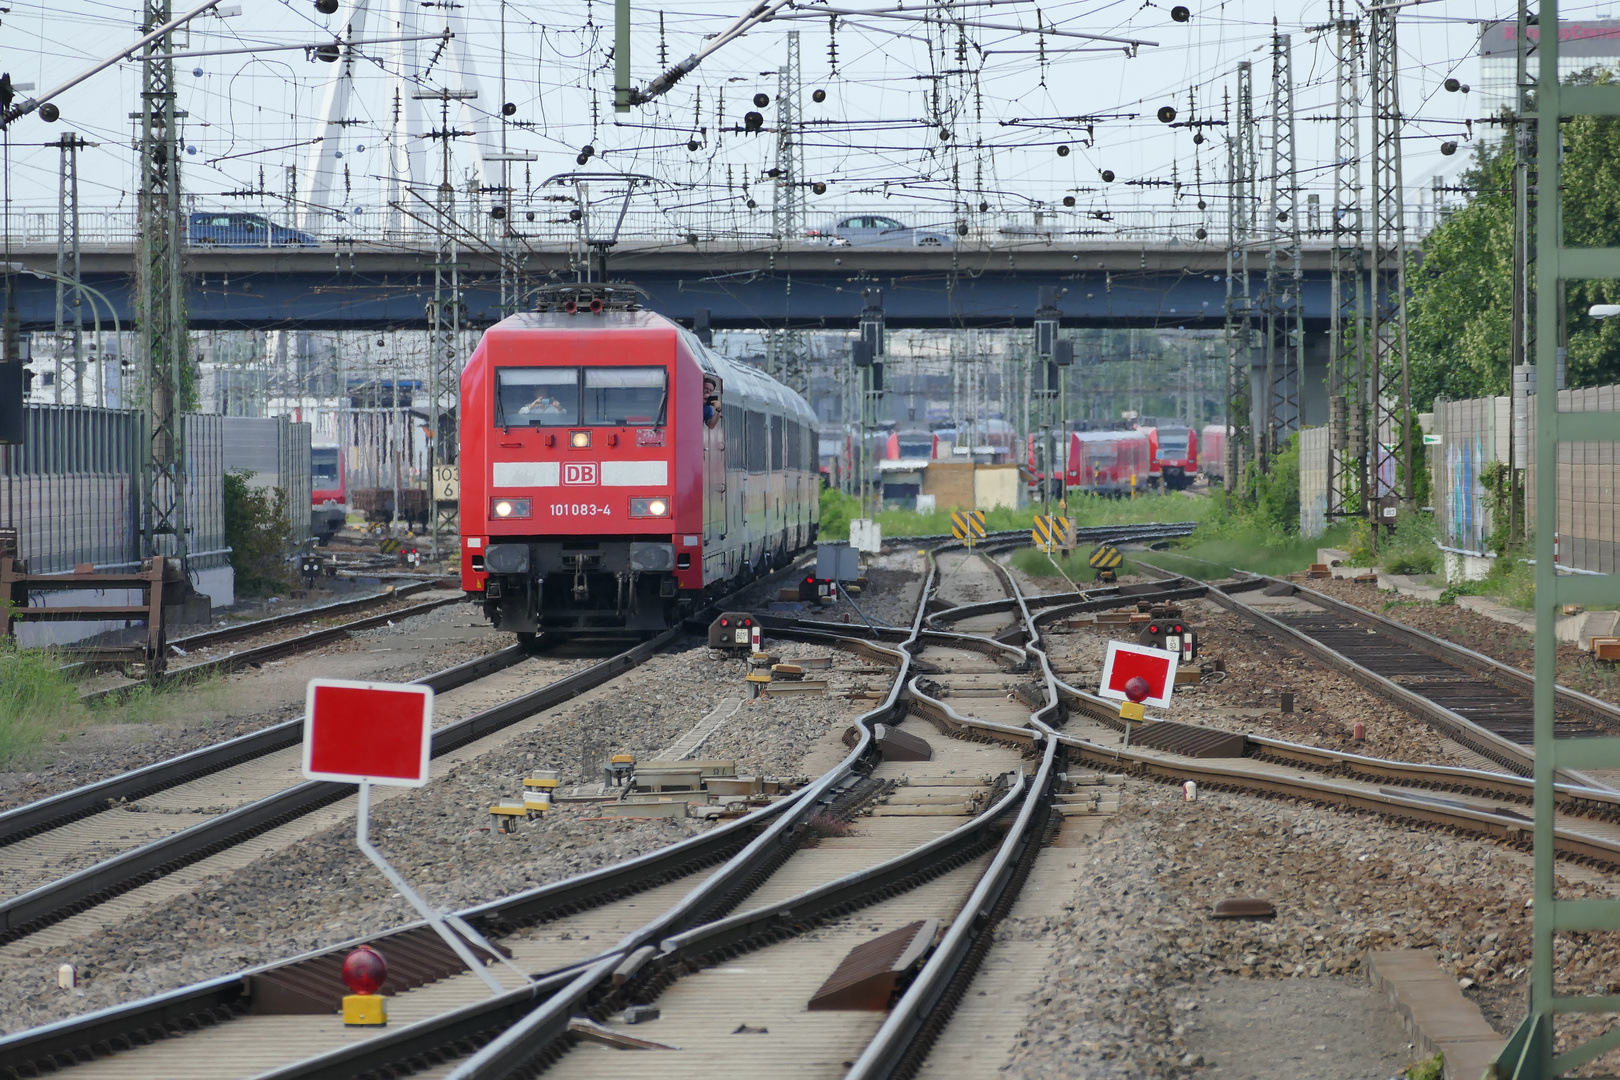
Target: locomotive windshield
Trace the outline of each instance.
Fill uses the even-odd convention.
[[[525,367],[497,369],[496,427],[659,426],[665,423],[666,371],[658,367]]]
[[[664,424],[666,373],[664,369],[655,367],[620,367],[616,368],[585,368],[584,375],[585,426],[654,426]]]
[[[312,479],[316,481],[330,481],[331,483],[323,486],[335,486],[338,479],[338,448],[323,448],[317,447],[311,449],[311,469]]]
[[[495,419],[496,426],[566,427],[579,425],[580,401],[579,381],[581,369],[569,367],[497,368],[497,395]]]

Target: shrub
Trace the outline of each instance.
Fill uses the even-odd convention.
[[[232,549],[230,559],[236,577],[235,587],[238,595],[264,595],[289,588],[287,557],[291,542],[285,489],[255,489],[249,486],[246,471],[233,471],[224,476],[224,519],[226,544]]]

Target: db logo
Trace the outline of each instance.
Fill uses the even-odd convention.
[[[597,463],[588,463],[570,462],[563,465],[562,484],[575,486],[586,485],[595,485],[599,483],[598,471],[599,467]]]

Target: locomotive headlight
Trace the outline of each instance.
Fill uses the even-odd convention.
[[[587,430],[577,430],[570,433],[570,447],[578,449],[589,448],[591,445],[591,432]]]
[[[496,499],[492,501],[491,514],[494,518],[503,519],[529,519],[532,515],[532,504],[529,498],[513,498],[511,499]]]
[[[629,515],[634,518],[667,517],[671,511],[667,498],[657,497],[649,498],[634,498],[629,501]]]

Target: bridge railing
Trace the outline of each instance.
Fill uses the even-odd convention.
[[[1112,210],[1093,205],[979,212],[946,204],[884,203],[811,208],[792,235],[777,237],[770,203],[731,199],[685,204],[631,206],[620,221],[618,207],[603,204],[574,219],[574,201],[531,200],[509,204],[491,195],[458,193],[453,227],[460,248],[494,254],[506,243],[519,250],[587,249],[591,241],[616,237],[621,244],[686,246],[737,245],[748,247],[832,243],[826,233],[837,223],[852,217],[876,216],[900,222],[905,230],[884,241],[884,246],[959,246],[973,249],[1038,246],[1083,246],[1115,243],[1223,248],[1228,234],[1225,204],[1199,209],[1188,199],[1164,207]],[[187,237],[195,249],[308,246],[426,250],[439,245],[438,211],[426,202],[406,209],[363,207],[306,214],[303,221],[275,209],[208,206],[200,196],[188,197],[187,220],[192,212],[252,214],[276,228],[262,230],[264,242],[207,242],[202,233]],[[134,207],[81,209],[81,248],[129,248],[138,237]],[[10,223],[13,246],[53,248],[58,241],[59,225],[57,207],[13,207]],[[1331,237],[1314,213],[1302,228],[1307,245],[1324,245]],[[1433,225],[1433,216],[1424,214],[1411,223],[1411,239],[1417,239]]]

